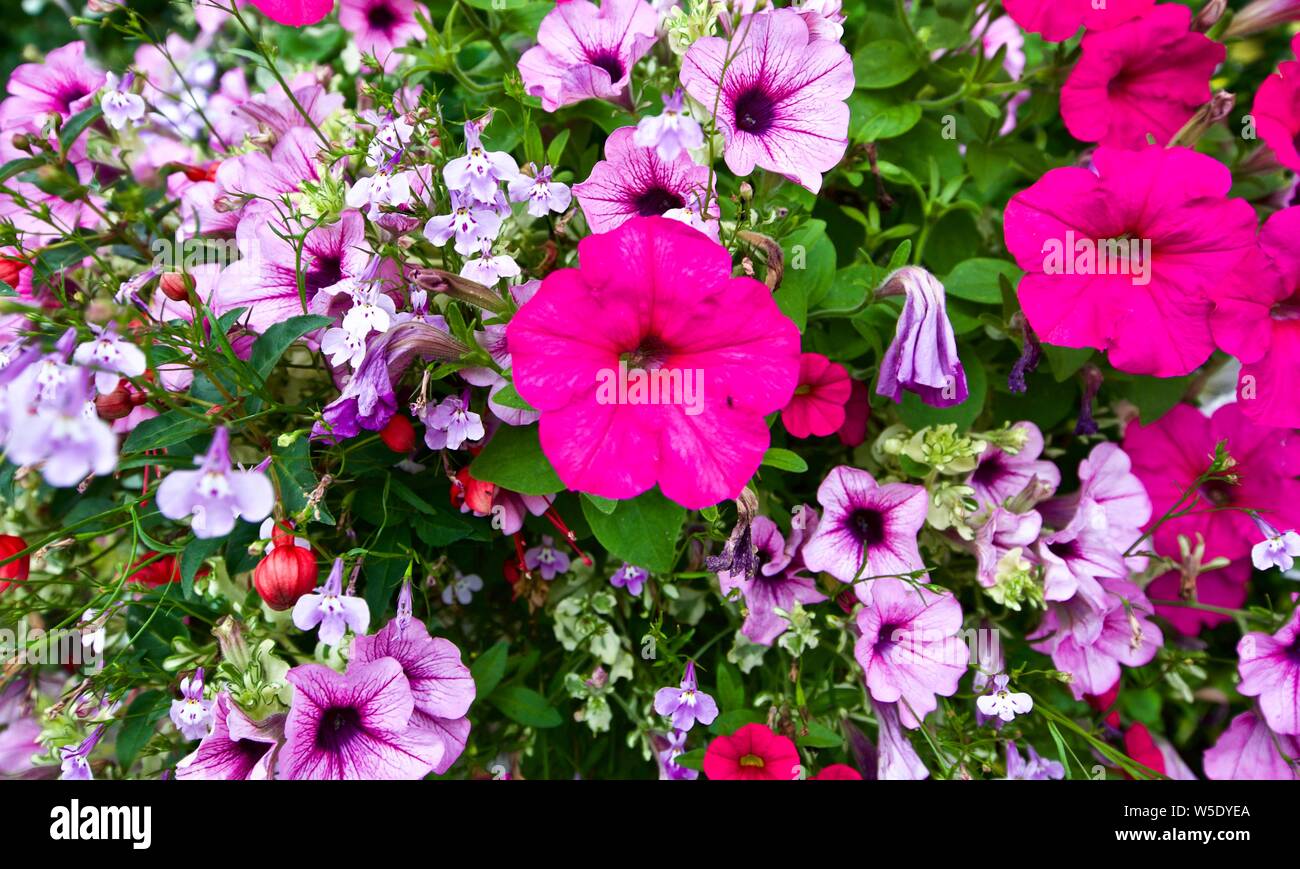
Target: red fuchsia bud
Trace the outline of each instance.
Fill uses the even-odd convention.
[[[395,414],[379,433],[381,439],[390,450],[400,454],[407,454],[413,449],[415,442],[415,431],[410,419],[401,414]]]
[[[132,571],[128,577],[129,581],[138,582],[153,587],[161,586],[180,579],[179,565],[175,556],[168,554],[159,556],[156,552],[148,551],[132,565]]]
[[[13,582],[23,582],[28,579],[30,570],[30,555],[24,555],[0,567],[0,592],[6,591]],[[11,535],[0,535],[0,562],[8,559],[27,548],[27,543],[22,537]]]
[[[313,590],[317,584],[318,570],[312,551],[294,544],[291,535],[286,542],[276,542],[275,548],[263,558],[254,570],[254,584],[263,601],[275,611],[284,611],[292,608],[299,598]]]
[[[19,283],[22,270],[26,268],[26,264],[20,260],[6,257],[0,257],[0,281],[6,284],[16,290]]]
[[[177,272],[167,272],[160,277],[159,288],[169,299],[178,302],[188,301],[194,283],[192,278],[185,274]]]
[[[102,420],[111,421],[121,419],[129,415],[136,405],[132,394],[123,383],[119,384],[112,392],[96,396],[94,402],[97,414]]]

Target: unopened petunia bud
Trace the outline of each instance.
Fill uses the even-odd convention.
[[[283,545],[277,543],[276,547],[264,557],[254,570],[254,584],[260,596],[273,610],[284,611],[292,608],[299,598],[313,590],[317,584],[318,570],[312,551],[291,543]]]

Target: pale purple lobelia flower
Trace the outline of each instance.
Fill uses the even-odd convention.
[[[277,760],[277,777],[287,779],[330,780],[361,779],[420,780],[441,763],[447,749],[434,731],[410,725],[416,707],[409,680],[400,662],[390,656],[367,662],[352,662],[344,675],[320,664],[303,664],[288,671],[287,678],[295,690],[285,726],[285,740]]]
[[[232,466],[229,449],[229,430],[223,426],[215,430],[207,453],[194,458],[200,469],[193,471],[174,470],[164,479],[157,491],[157,503],[162,516],[175,520],[193,516],[191,526],[197,538],[211,538],[224,536],[233,531],[237,517],[249,522],[259,523],[269,515],[274,505],[274,491],[270,481],[264,473],[254,470],[235,470]]]
[[[689,732],[697,722],[705,726],[711,725],[716,718],[719,710],[715,701],[710,695],[699,690],[693,661],[688,661],[679,688],[663,687],[656,692],[654,703],[655,712],[671,719],[673,728],[678,731]]]
[[[203,669],[199,668],[189,677],[183,679],[180,685],[181,699],[173,700],[170,709],[170,719],[186,740],[202,739],[208,735],[213,721],[212,715],[213,701],[205,700],[203,695],[204,683]]]
[[[1000,506],[1008,499],[1020,495],[1035,477],[1046,491],[1054,492],[1060,483],[1060,471],[1053,462],[1040,459],[1044,446],[1042,434],[1038,427],[1031,422],[1018,422],[1012,428],[1023,433],[1023,445],[1013,454],[989,443],[979,457],[979,464],[966,481],[975,491],[976,500],[982,505],[990,507]]]
[[[1246,633],[1238,643],[1240,682],[1236,689],[1243,695],[1258,698],[1259,708],[1270,728],[1277,733],[1300,737],[1300,610],[1297,610],[1279,631],[1271,635],[1258,632]]]
[[[900,719],[900,703],[883,703],[872,698],[871,704],[878,723],[878,738],[876,774],[876,780],[922,780],[929,777],[929,772],[903,730]]]
[[[467,195],[470,201],[487,204],[494,203],[498,197],[500,183],[510,181],[518,177],[519,170],[514,158],[504,151],[489,151],[482,144],[481,133],[488,120],[480,122],[471,120],[464,124],[466,154],[449,161],[444,168],[443,175],[449,190]]]
[[[861,634],[855,645],[855,657],[864,670],[864,677],[872,698],[883,703],[898,703],[900,720],[905,727],[916,728],[927,714],[937,708],[937,696],[952,696],[967,667],[971,651],[958,635],[962,625],[962,610],[955,597],[946,591],[910,584],[897,579],[880,579],[874,583],[871,602],[859,611],[856,621]]]
[[[266,780],[271,777],[276,750],[283,738],[285,715],[275,715],[261,722],[253,722],[232,701],[226,691],[218,693],[212,704],[211,716],[212,726],[196,750],[178,763],[176,774],[177,780]]]
[[[924,487],[899,483],[880,485],[868,471],[841,465],[831,471],[818,489],[818,501],[823,508],[823,515],[814,533],[802,549],[803,562],[810,571],[829,573],[841,582],[854,583],[857,595],[864,603],[870,600],[872,583],[864,580],[913,574],[924,569],[916,539],[928,513],[929,497]]]
[[[667,162],[675,160],[679,154],[703,147],[704,141],[703,131],[699,124],[685,109],[685,99],[682,91],[679,87],[672,93],[663,95],[664,110],[661,115],[644,117],[637,124],[634,139],[636,145],[643,148],[653,148],[661,161]]]
[[[1060,762],[1048,760],[1040,757],[1032,746],[1027,746],[1027,757],[1022,757],[1013,740],[1006,743],[1006,780],[1040,781],[1045,780],[1059,780],[1064,778],[1065,770]]]
[[[95,340],[80,344],[73,353],[73,361],[80,365],[95,369],[95,387],[100,394],[111,393],[117,386],[121,377],[139,377],[145,373],[147,363],[143,352],[136,346],[118,336],[115,323],[110,323],[102,329],[91,324],[91,330],[97,334]]]
[[[98,745],[106,729],[106,725],[100,724],[94,728],[83,741],[75,745],[62,746],[59,750],[61,765],[60,779],[67,781],[87,781],[95,778],[88,758]]]
[[[318,638],[325,646],[338,646],[349,627],[359,636],[364,634],[369,624],[370,614],[366,600],[343,593],[342,583],[343,563],[341,558],[335,560],[326,582],[314,592],[302,596],[295,604],[293,610],[293,622],[300,630],[308,631],[319,626]]]
[[[643,568],[625,562],[610,578],[610,584],[617,588],[625,588],[630,595],[637,596],[641,595],[644,585],[650,574]]]
[[[442,590],[441,597],[445,605],[450,605],[454,602],[467,606],[472,600],[474,594],[482,590],[484,584],[482,578],[476,574],[470,574],[466,575],[457,570],[453,578]]]
[[[468,667],[462,663],[460,650],[447,639],[431,636],[423,622],[408,616],[395,618],[375,635],[358,637],[353,644],[351,667],[386,660],[397,660],[408,682],[414,706],[409,725],[410,731],[419,731],[421,740],[427,739],[442,746],[442,756],[433,763],[432,772],[443,774],[464,751],[470,728],[467,713],[476,696],[476,687]]]
[[[0,403],[0,417],[10,417],[0,421],[0,430],[9,428],[4,443],[7,459],[18,466],[40,464],[43,478],[52,486],[65,488],[75,486],[91,475],[103,476],[112,473],[117,464],[117,440],[110,427],[95,414],[89,370],[64,365],[47,359],[30,366],[17,377]],[[58,382],[40,382],[40,376],[52,372],[58,375]],[[15,424],[24,410],[20,424]]]
[[[1005,722],[1012,721],[1016,716],[1030,712],[1033,707],[1033,700],[1027,693],[1008,691],[1009,677],[1004,674],[994,676],[989,692],[977,697],[976,704],[979,712],[990,718],[996,717]]]
[[[1294,566],[1296,557],[1300,555],[1300,534],[1293,530],[1281,532],[1257,514],[1253,517],[1263,536],[1263,540],[1252,547],[1252,562],[1257,570],[1265,571],[1274,568],[1284,571],[1290,571]]]
[[[114,130],[121,130],[129,124],[144,117],[146,110],[145,100],[138,94],[131,91],[134,76],[131,72],[121,79],[114,73],[110,72],[106,74],[105,88],[100,104],[105,119]]]
[[[22,64],[12,71],[7,82],[8,97],[0,105],[0,128],[7,132],[22,130],[38,133],[49,115],[58,115],[64,120],[89,107],[96,92],[103,86],[106,75],[86,59],[84,42],[78,41],[69,43],[48,53],[42,62]]]
[[[552,166],[546,165],[537,170],[534,176],[521,174],[509,181],[507,187],[511,202],[527,202],[527,212],[533,217],[545,217],[549,212],[562,213],[569,207],[573,195],[568,185],[552,180]]]
[[[489,287],[493,287],[503,278],[518,277],[521,273],[521,268],[511,256],[503,254],[492,254],[492,240],[484,239],[480,242],[480,256],[467,260],[459,273],[463,277]]]
[[[687,733],[680,731],[672,731],[663,735],[651,733],[651,742],[656,754],[660,780],[697,780],[700,771],[679,765],[676,760],[686,752]]]
[[[527,93],[540,98],[544,110],[552,112],[563,106],[589,99],[602,99],[630,105],[628,90],[632,68],[649,51],[656,39],[658,16],[650,5],[642,0],[604,0],[599,8],[587,0],[572,0],[556,4],[538,28],[538,44],[522,54],[518,66]]]
[[[930,406],[941,408],[962,404],[968,397],[967,379],[958,355],[955,334],[946,312],[944,287],[933,275],[922,268],[907,266],[890,275],[877,292],[877,298],[904,294],[903,309],[898,321],[895,337],[882,358],[877,393],[901,403],[904,391],[913,392]]]
[[[550,581],[560,574],[567,572],[570,566],[570,560],[567,554],[554,546],[554,541],[552,537],[543,534],[540,546],[529,548],[525,554],[525,563],[528,569],[538,571],[544,580]]]
[[[1214,780],[1300,780],[1300,739],[1271,731],[1265,721],[1252,711],[1247,711],[1234,718],[1214,746],[1204,753],[1203,764],[1207,778]]]
[[[457,252],[466,255],[473,253],[485,241],[492,242],[500,231],[502,218],[491,204],[476,201],[470,193],[452,190],[450,195],[451,203],[451,214],[431,216],[424,229],[424,235],[431,242],[440,247],[444,245],[454,236],[456,240],[454,247]]]
[[[573,188],[591,230],[596,233],[608,232],[636,216],[659,216],[673,210],[686,208],[693,198],[705,196],[709,190],[710,176],[709,168],[696,163],[685,153],[680,153],[670,160],[662,160],[654,149],[635,144],[636,127],[622,127],[610,134],[605,144],[605,159],[596,163],[587,179]],[[711,197],[710,218],[718,218],[716,197]]]
[[[854,76],[850,56],[837,41],[813,39],[803,18],[792,9],[778,9],[744,18],[731,38],[705,37],[694,42],[682,62],[681,81],[689,95],[706,108],[717,106],[717,121],[725,140],[725,161],[736,175],[749,175],[756,166],[785,176],[816,193],[820,188],[823,174],[838,164],[847,149],[850,112],[845,102],[854,90]]]
[[[429,449],[436,450],[447,449],[456,450],[466,443],[479,441],[485,437],[485,431],[481,417],[470,409],[468,389],[461,396],[447,396],[440,402],[425,405],[418,413],[426,428],[424,440]]]
[[[726,595],[737,588],[743,596],[748,613],[740,632],[754,643],[769,646],[789,627],[788,621],[776,611],[793,612],[796,603],[806,604],[821,602],[827,598],[817,590],[815,579],[807,573],[800,552],[804,541],[812,537],[818,526],[817,514],[809,506],[801,505],[793,514],[790,541],[784,538],[775,522],[764,516],[755,516],[751,524],[751,540],[756,553],[755,570],[751,578],[744,572],[719,571],[718,576],[722,592]]]

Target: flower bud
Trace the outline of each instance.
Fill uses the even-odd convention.
[[[169,272],[162,275],[159,282],[159,287],[166,296],[173,301],[180,302],[187,301],[194,284],[193,279],[188,275],[177,272]]]
[[[407,454],[413,449],[415,442],[415,433],[414,428],[409,418],[401,414],[395,414],[379,433],[381,439],[394,453]]]
[[[130,414],[136,405],[131,394],[121,382],[112,392],[98,395],[94,400],[96,411],[100,418],[107,421],[112,421],[124,418]]]
[[[23,556],[0,566],[0,592],[4,591],[14,582],[22,582],[28,580],[30,568],[30,555]],[[27,543],[21,536],[7,535],[0,535],[0,561],[5,561],[28,547]]]
[[[317,584],[318,571],[314,556],[309,550],[292,543],[288,545],[277,545],[256,567],[253,574],[254,584],[263,601],[275,611],[284,611],[292,608],[299,598],[313,590]]]
[[[174,555],[168,554],[159,556],[156,552],[148,551],[132,565],[132,572],[128,575],[128,580],[142,583],[151,587],[158,587],[180,579],[179,565]]]

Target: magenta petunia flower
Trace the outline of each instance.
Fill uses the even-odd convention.
[[[636,217],[609,233],[585,237],[579,244],[579,268],[551,272],[533,298],[512,318],[507,332],[516,388],[527,403],[541,412],[540,439],[543,450],[568,488],[611,498],[631,498],[658,484],[667,497],[693,510],[736,496],[756,470],[771,439],[763,416],[784,407],[796,386],[800,340],[795,324],[780,312],[767,287],[750,277],[733,278],[731,258],[725,248],[681,223],[658,217]],[[634,374],[639,384],[655,383],[657,396],[631,387]]]
[[[1216,744],[1205,752],[1203,761],[1206,777],[1212,780],[1300,780],[1300,739],[1272,732],[1264,721],[1252,710],[1237,716],[1220,736]]]
[[[384,72],[392,72],[403,57],[395,51],[424,33],[415,16],[416,0],[340,0],[339,22],[345,31],[353,35],[357,49],[364,55],[375,56]]]
[[[1252,517],[1236,508],[1256,510],[1276,526],[1290,528],[1300,526],[1300,449],[1300,436],[1289,430],[1257,426],[1245,417],[1238,403],[1222,406],[1209,419],[1192,406],[1178,405],[1154,424],[1145,426],[1131,422],[1125,433],[1124,450],[1132,459],[1134,473],[1141,479],[1152,501],[1152,517],[1164,516],[1197,477],[1209,468],[1218,441],[1227,440],[1227,451],[1237,463],[1232,470],[1238,484],[1219,479],[1207,483],[1185,507],[1191,507],[1191,514],[1163,523],[1154,536],[1155,550],[1163,555],[1178,556],[1178,535],[1185,535],[1194,546],[1199,535],[1205,540],[1205,560],[1222,557],[1234,560],[1249,555],[1259,535]]]
[[[345,675],[319,664],[303,664],[288,671],[287,678],[295,690],[285,726],[285,741],[278,758],[277,777],[286,779],[333,780],[355,779],[420,780],[440,764],[445,753],[444,743],[432,730],[411,726],[415,705],[409,681],[400,662],[390,656],[367,662],[353,662]]]
[[[1236,688],[1243,696],[1258,697],[1259,707],[1270,729],[1279,734],[1300,735],[1300,610],[1297,610],[1280,630],[1271,635],[1255,632],[1246,633],[1238,643],[1240,684]]]
[[[989,443],[979,458],[979,464],[965,482],[974,489],[977,502],[988,507],[995,507],[1020,494],[1035,478],[1048,492],[1054,492],[1060,483],[1060,471],[1053,462],[1040,459],[1044,446],[1042,434],[1038,427],[1031,422],[1018,422],[1012,428],[1024,432],[1024,444],[1013,454]]]
[[[302,27],[317,23],[325,18],[333,8],[335,0],[246,0],[273,21],[287,26]],[[197,17],[205,10],[211,10],[211,5],[206,3],[195,3]]]
[[[410,726],[427,732],[432,739],[441,743],[444,751],[441,759],[435,762],[433,772],[443,774],[463,752],[470,727],[467,713],[476,695],[476,687],[468,667],[462,663],[460,650],[450,640],[431,636],[422,621],[408,617],[404,619],[400,616],[392,620],[374,636],[358,636],[352,646],[352,660],[355,665],[392,658],[399,662],[409,683],[414,705]]]
[[[782,411],[782,421],[788,433],[795,438],[822,437],[836,433],[844,424],[846,415],[845,410],[853,387],[846,368],[817,353],[803,353],[800,360],[799,384],[790,402]]]
[[[1170,570],[1155,578],[1145,589],[1155,606],[1155,612],[1183,636],[1197,636],[1205,628],[1209,628],[1232,621],[1231,616],[1189,606],[1180,606],[1183,577],[1179,570]],[[1195,580],[1194,602],[1200,604],[1231,609],[1240,608],[1246,600],[1248,583],[1251,577],[1250,562],[1245,559],[1240,559],[1223,568],[1200,573]],[[1171,602],[1162,606],[1162,601]]]
[[[1230,170],[1216,160],[1183,148],[1165,149],[1153,146],[1136,152],[1100,147],[1093,156],[1095,172],[1076,167],[1055,168],[1008,203],[1003,230],[1007,245],[1026,274],[1017,288],[1021,306],[1033,329],[1044,342],[1067,347],[1091,347],[1108,351],[1111,364],[1126,372],[1164,377],[1186,375],[1208,359],[1214,348],[1209,322],[1211,293],[1249,278],[1241,266],[1256,255],[1254,210],[1243,200],[1226,198],[1232,183]]]
[[[836,166],[846,152],[849,112],[846,101],[854,89],[853,65],[847,52],[837,41],[813,39],[803,18],[793,9],[778,9],[744,18],[731,38],[705,37],[695,41],[682,60],[681,82],[688,94],[710,111],[717,105],[717,121],[725,140],[725,162],[734,173],[746,177],[757,166],[783,175],[816,193],[820,188],[823,174]]]
[[[716,736],[707,747],[702,764],[704,775],[711,780],[797,780],[803,769],[799,753],[793,741],[762,724],[750,723],[738,728],[733,734]]]
[[[221,691],[212,704],[212,728],[196,750],[177,764],[176,778],[180,780],[265,780],[271,777],[276,750],[283,738],[284,715],[276,715],[262,722],[253,722],[235,705],[226,692]]]
[[[1107,30],[1146,13],[1157,0],[1110,0],[1099,7],[1095,0],[1005,0],[1003,5],[1010,16],[1027,31],[1041,34],[1047,42],[1061,42],[1075,35],[1080,28],[1086,26],[1090,32]]]
[[[1215,69],[1226,57],[1226,47],[1190,30],[1192,10],[1177,4],[1165,4],[1136,19],[1103,33],[1089,33],[1082,41],[1082,55],[1061,91],[1061,116],[1068,130],[1078,140],[1117,147],[1141,148],[1152,134],[1157,145],[1165,145],[1211,96],[1209,83]]]
[[[871,602],[858,612],[856,622],[861,634],[855,645],[854,656],[863,668],[865,681],[873,699],[882,703],[897,703],[901,723],[907,728],[917,728],[926,715],[937,708],[937,696],[952,696],[969,663],[970,649],[958,635],[962,626],[962,610],[955,597],[946,591],[907,583],[896,579],[880,579],[873,585]]]
[[[237,517],[257,524],[269,515],[275,502],[274,490],[266,474],[258,470],[235,470],[232,466],[229,448],[229,430],[223,426],[216,429],[207,453],[194,458],[200,469],[191,471],[175,470],[166,475],[157,491],[157,506],[164,517],[175,520],[193,516],[191,526],[197,538],[223,537],[233,531]]]
[[[812,536],[818,524],[817,513],[806,505],[801,505],[794,512],[791,522],[791,535],[788,543],[774,522],[766,516],[756,516],[751,523],[751,540],[756,552],[754,576],[748,578],[744,571],[719,571],[718,576],[723,595],[739,588],[748,611],[740,632],[754,643],[770,646],[788,627],[788,621],[776,611],[791,612],[796,603],[808,604],[827,600],[817,589],[815,579],[808,575],[800,553],[804,541]]]
[[[633,65],[648,53],[656,38],[658,16],[652,7],[642,0],[604,0],[599,8],[587,0],[570,0],[556,5],[542,21],[538,31],[538,44],[523,54],[517,65],[528,94],[541,98],[544,110],[552,112],[563,106],[593,98],[630,104],[629,83]]]
[[[1300,392],[1300,252],[1294,242],[1300,232],[1300,207],[1291,207],[1273,214],[1265,224],[1258,243],[1262,254],[1256,280],[1228,284],[1215,293],[1216,309],[1211,323],[1217,346],[1243,361],[1238,384],[1238,404],[1245,415],[1261,425],[1300,428],[1300,403],[1294,399]]]
[[[1292,170],[1300,172],[1300,109],[1300,60],[1280,63],[1277,74],[1268,77],[1259,86],[1254,102],[1253,109],[1259,135],[1272,150],[1280,162]],[[1300,58],[1300,33],[1292,42],[1292,52]]]
[[[861,581],[868,578],[904,576],[925,568],[916,541],[927,514],[929,499],[924,487],[901,483],[879,484],[868,471],[840,465],[829,473],[818,489],[818,501],[824,510],[815,532],[801,551],[808,570],[829,573],[841,582],[853,583],[860,601],[870,602],[874,581]]]
[[[719,213],[716,199],[709,188],[710,172],[708,168],[694,162],[687,153],[681,152],[671,160],[662,160],[654,148],[635,145],[636,127],[622,127],[610,134],[605,145],[605,160],[597,162],[586,181],[573,186],[573,191],[593,233],[609,232],[634,217],[660,216],[671,210],[685,208],[692,199],[708,195],[710,199],[710,217],[716,221]]]
[[[85,58],[85,42],[75,41],[49,52],[41,63],[21,64],[10,73],[7,83],[8,96],[0,105],[0,130],[4,130],[6,141],[15,132],[23,131],[39,133],[49,115],[54,114],[65,120],[93,104],[95,94],[105,83],[105,73]]]

